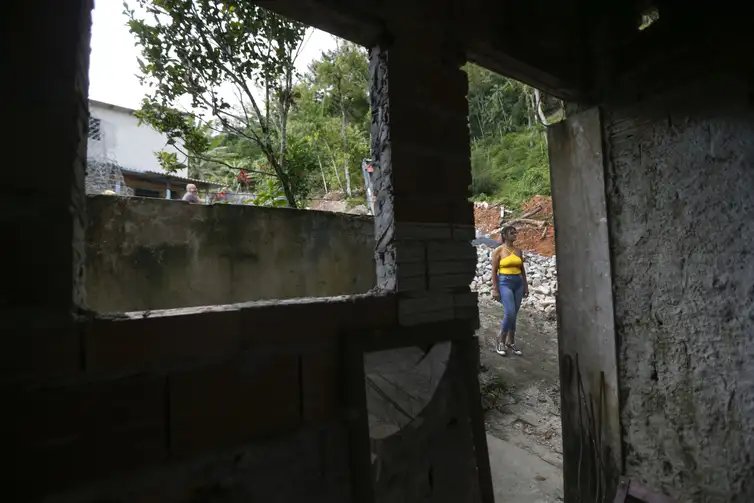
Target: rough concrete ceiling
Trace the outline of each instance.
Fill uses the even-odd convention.
[[[417,31],[429,21],[442,25],[450,32],[454,33],[465,48],[469,59],[502,74],[513,77],[565,99],[578,99],[586,87],[581,80],[583,60],[583,49],[578,15],[579,9],[570,1],[535,0],[502,2],[491,0],[443,0],[431,2],[427,0],[400,1],[392,0],[260,0],[257,4],[365,46],[369,46],[379,43],[383,37],[389,36],[391,27],[396,23],[405,24],[415,20]]]

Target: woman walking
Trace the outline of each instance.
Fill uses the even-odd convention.
[[[493,298],[500,301],[503,305],[504,313],[496,351],[500,355],[506,356],[506,348],[517,355],[523,354],[515,345],[516,319],[523,297],[528,296],[528,285],[524,265],[524,260],[521,250],[514,246],[518,231],[510,225],[501,229],[502,245],[495,249],[492,255],[492,278]]]

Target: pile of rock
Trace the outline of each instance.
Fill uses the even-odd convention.
[[[523,301],[522,306],[541,311],[549,315],[555,315],[555,300],[558,288],[555,257],[547,257],[525,251],[527,277],[529,282],[530,296]],[[472,290],[478,292],[481,297],[490,297],[492,293],[492,269],[491,260],[492,248],[484,245],[476,246],[477,252],[477,260],[476,275],[470,286]]]

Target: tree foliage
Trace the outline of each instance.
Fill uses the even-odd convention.
[[[287,166],[287,120],[293,101],[294,64],[304,37],[305,26],[272,13],[244,0],[132,0],[139,10],[125,6],[129,27],[141,49],[140,65],[142,81],[150,90],[138,114],[141,119],[167,135],[169,143],[185,148],[189,160],[220,163],[232,167],[226,160],[209,156],[211,141],[199,125],[213,128],[213,121],[220,125],[216,132],[231,133],[255,146],[265,158],[265,165],[256,171],[258,175],[275,177],[290,206],[296,207],[296,173]],[[185,96],[190,99],[191,111],[182,112],[180,102]],[[168,171],[180,167],[171,164],[172,158],[163,156],[161,160]]]
[[[255,192],[254,204],[300,206],[309,198],[336,191],[350,197],[362,197],[361,160],[370,156],[367,52],[361,47],[342,41],[310,64],[304,75],[295,75],[294,64],[305,37],[305,27],[242,0],[130,0],[135,8],[125,7],[129,26],[141,51],[141,79],[150,89],[137,116],[168,136],[168,142],[187,153],[189,176],[221,183],[232,188]],[[519,82],[495,74],[470,63],[464,67],[469,79],[468,95],[473,197],[515,204],[535,194],[549,194],[549,172],[544,125],[563,116],[561,103]],[[157,153],[161,163],[168,171],[182,168],[175,153]]]
[[[471,135],[472,195],[478,199],[490,199],[515,205],[537,194],[549,194],[549,168],[544,124],[542,118],[548,123],[561,117],[562,106],[558,101],[543,95],[525,84],[493,73],[473,64],[469,64],[464,67],[469,79],[469,122]]]

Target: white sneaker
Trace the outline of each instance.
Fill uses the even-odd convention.
[[[515,345],[507,345],[508,349],[517,355],[522,355],[522,351],[518,349]]]
[[[502,356],[506,356],[507,354],[505,350],[504,351],[504,346],[502,343],[498,343],[496,347],[496,353]]]

